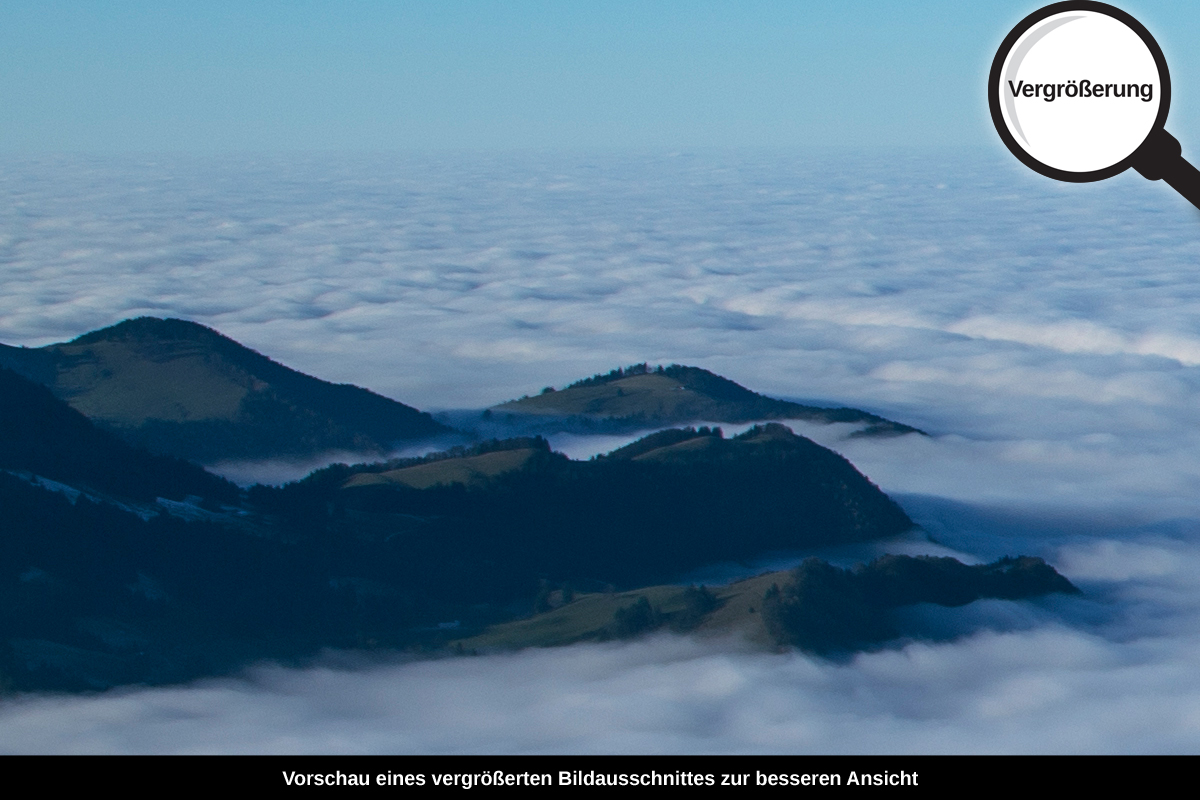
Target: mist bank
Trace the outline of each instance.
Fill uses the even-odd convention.
[[[1200,275],[1195,271],[1195,210],[1160,186],[1127,173],[1096,185],[1064,185],[1031,174],[1006,154],[772,152],[579,156],[100,158],[7,159],[0,216],[0,341],[37,347],[143,314],[198,320],[308,374],[357,385],[423,408],[475,408],[639,361],[696,365],[773,396],[811,405],[851,405],[930,433],[887,440],[852,438],[839,426],[789,426],[847,458],[965,563],[1028,552],[1056,566],[1085,595],[910,611],[923,639],[839,662],[671,637],[415,664],[335,656],[304,669],[267,667],[221,683],[72,699],[32,698],[3,706],[11,750],[432,752],[1194,752],[1196,748],[1200,499]],[[629,443],[570,434],[552,438],[553,448],[582,458]]]

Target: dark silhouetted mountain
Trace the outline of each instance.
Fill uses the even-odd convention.
[[[281,514],[297,514],[296,520],[339,517],[347,535],[392,537],[398,554],[394,569],[416,582],[431,581],[442,588],[457,582],[456,594],[491,602],[542,577],[598,581],[625,586],[665,579],[701,565],[773,551],[874,539],[899,534],[913,525],[904,512],[845,459],[773,422],[727,440],[718,429],[663,431],[598,459],[576,462],[550,450],[544,439],[527,439],[493,442],[446,455],[371,466],[330,468],[282,490],[257,490],[252,497]]]
[[[93,424],[85,417],[51,394],[49,390],[6,369],[0,367],[0,469],[30,473],[74,486],[84,487],[138,501],[152,501],[158,497],[181,500],[190,495],[221,501],[237,501],[237,486],[206,472],[198,466],[176,458],[154,455],[129,445]]]
[[[852,408],[821,408],[765,397],[704,369],[679,365],[651,368],[646,364],[638,364],[582,380],[556,391],[548,387],[540,394],[503,403],[489,410],[492,415],[510,415],[535,421],[542,417],[574,421],[577,428],[602,422],[601,428],[624,427],[629,428],[684,424],[699,421],[736,423],[780,419],[810,420],[821,423],[856,423],[863,426],[857,435],[896,435],[922,432],[915,428]]]
[[[385,453],[400,441],[429,437],[449,430],[427,414],[361,388],[344,384],[332,384],[294,371],[200,324],[176,319],[138,318],[78,337],[70,342],[38,348],[0,347],[0,363],[41,384],[99,425],[148,450],[208,463],[226,459],[309,455],[330,450]]]
[[[1078,594],[1079,590],[1042,559],[1028,556],[1004,558],[990,564],[969,566],[949,557],[887,555],[849,571],[817,559],[806,559],[781,586],[775,585],[766,592],[762,605],[763,621],[777,642],[816,652],[849,651],[899,636],[902,632],[887,613],[891,609],[923,602],[956,607],[984,598],[1021,599],[1053,593]]]
[[[576,592],[570,584],[543,587],[544,602],[532,617],[501,623],[459,639],[457,646],[469,651],[556,646],[576,642],[635,637],[660,628],[726,637],[734,636],[767,646],[789,645],[824,654],[858,650],[893,638],[928,635],[917,618],[893,614],[892,609],[919,603],[959,606],[984,598],[1022,600],[1052,593],[1079,594],[1070,582],[1038,557],[1005,558],[988,565],[968,566],[954,559],[889,555],[849,571],[819,559],[808,559],[794,571],[767,573],[713,588],[675,585],[644,586],[622,592],[606,591]],[[965,614],[956,633],[970,633],[978,623]],[[950,631],[942,630],[933,635],[942,639]]]
[[[257,658],[299,659],[325,648],[438,647],[539,608],[576,614],[557,634],[503,633],[496,642],[561,641],[598,636],[633,636],[662,625],[678,630],[717,629],[748,617],[743,591],[653,587],[701,565],[786,550],[891,536],[912,526],[905,513],[841,457],[773,423],[726,440],[718,429],[664,430],[600,458],[572,462],[538,437],[487,442],[418,458],[355,466],[335,465],[282,488],[254,487],[244,493],[186,462],[142,453],[98,429],[42,387],[0,369],[0,690],[93,690],[121,684],[172,682],[229,671]],[[942,560],[882,559],[856,572],[812,568],[765,600],[761,586],[751,601],[767,610],[778,638],[812,648],[874,641],[891,633],[881,610],[911,602],[965,603],[979,596],[1020,597],[1070,586],[1038,559],[1017,559],[980,569]],[[845,627],[844,633],[806,634],[807,607]],[[182,495],[187,502],[125,502]],[[212,499],[216,512],[189,514]],[[572,606],[577,590],[591,596]]]
[[[118,503],[53,491],[0,469],[0,509],[4,510],[0,541],[0,693],[7,690],[97,690],[120,684],[176,682],[233,669],[252,659],[310,653],[327,644],[354,645],[355,610],[331,584],[320,549],[248,532],[246,527],[183,520],[164,513],[146,519]]]

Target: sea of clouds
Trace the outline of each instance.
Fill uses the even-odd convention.
[[[61,340],[137,315],[179,316],[206,324],[288,365],[328,380],[355,383],[427,410],[479,408],[633,362],[701,365],[768,395],[866,408],[929,431],[931,437],[850,438],[846,426],[796,426],[840,452],[897,499],[943,549],[973,560],[1027,552],[1045,557],[1085,591],[1084,597],[911,611],[925,637],[841,662],[753,651],[736,642],[671,637],[472,658],[411,662],[335,652],[300,670],[264,664],[238,677],[173,688],[119,690],[88,698],[35,696],[0,703],[0,752],[1196,752],[1200,745],[1200,418],[1200,215],[1166,187],[1129,174],[1086,187],[1054,183],[993,152],[579,154],[575,155],[38,157],[0,160],[0,342],[33,346]],[[561,436],[551,442],[576,458],[611,449],[629,438]],[[223,465],[227,474],[250,481],[268,465]]]

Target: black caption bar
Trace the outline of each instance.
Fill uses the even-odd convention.
[[[20,756],[1,759],[11,785],[20,785],[21,777],[63,790],[93,790],[102,786],[149,789],[186,786],[199,791],[269,791],[273,795],[327,793],[389,793],[395,796],[436,793],[475,797],[517,787],[524,795],[605,794],[617,798],[630,791],[659,793],[678,787],[690,792],[787,796],[814,791],[856,796],[868,791],[872,796],[989,789],[1007,790],[1104,789],[1113,791],[1144,786],[1151,775],[1155,785],[1165,785],[1172,774],[1184,781],[1192,775],[1195,759],[1172,757],[1015,756],[126,756],[100,757]]]

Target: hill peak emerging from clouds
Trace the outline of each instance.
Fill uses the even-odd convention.
[[[225,459],[307,455],[335,449],[386,452],[398,442],[440,434],[448,430],[423,412],[358,387],[325,382],[284,366],[203,325],[185,320],[142,317],[82,335],[69,342],[37,348],[0,347],[0,363],[50,388],[52,392],[98,424],[151,451],[207,462]]]
[[[798,419],[824,423],[842,422],[863,424],[860,435],[896,435],[922,432],[917,429],[858,409],[816,407],[768,397],[749,390],[733,381],[701,368],[676,364],[652,367],[644,363],[617,369],[575,382],[561,390],[545,389],[541,394],[507,402],[493,407],[492,412],[533,417],[574,417],[587,419],[624,420],[637,425],[673,425],[704,421],[736,423],[776,419]]]

